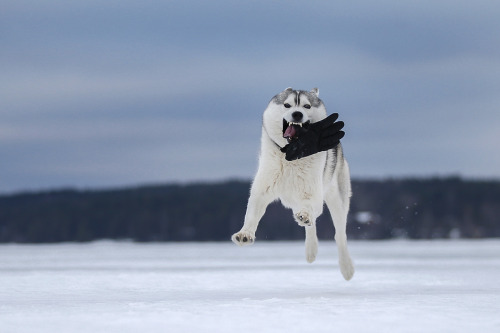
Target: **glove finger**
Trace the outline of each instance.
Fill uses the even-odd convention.
[[[321,151],[327,150],[335,147],[340,143],[340,139],[344,138],[345,132],[341,131],[333,135],[325,138],[321,138],[321,139],[319,143],[319,147]]]
[[[324,128],[329,126],[329,125],[333,124],[338,117],[338,113],[333,113],[324,119],[315,123],[312,123],[310,127],[310,129],[315,130],[320,129],[318,130],[323,130]]]
[[[324,129],[321,133],[321,137],[325,137],[333,135],[336,133],[340,132],[340,130],[344,127],[344,123],[343,121],[339,121],[330,125],[330,126]]]
[[[321,121],[320,121],[322,129],[326,128],[334,123],[338,118],[338,113],[333,113]]]
[[[340,131],[331,135],[320,138],[319,142],[320,141],[321,142],[325,141],[338,140],[342,139],[345,135],[345,133],[344,131]]]
[[[322,137],[321,140],[321,141],[331,139],[339,140],[343,138],[345,136],[345,132],[343,131],[338,131],[338,132],[332,135],[328,136],[323,139]]]
[[[326,127],[327,130],[334,130],[338,131],[343,128],[345,124],[344,123],[343,121],[340,121],[333,123]]]

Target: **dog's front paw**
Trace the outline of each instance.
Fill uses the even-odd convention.
[[[240,231],[240,232],[233,234],[231,238],[234,243],[240,246],[252,245],[253,244],[255,240],[255,236],[254,234],[247,231]]]
[[[295,214],[294,216],[296,221],[300,226],[304,226],[304,227],[313,225],[313,222],[308,212],[300,211],[300,212]]]

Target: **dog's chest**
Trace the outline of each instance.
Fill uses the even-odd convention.
[[[274,189],[277,195],[285,202],[294,202],[308,199],[318,193],[322,193],[320,168],[316,166],[317,162],[313,163],[294,163],[284,162],[279,169],[276,170],[274,181]]]

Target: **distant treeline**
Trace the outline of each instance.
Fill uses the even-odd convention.
[[[228,241],[233,233],[239,230],[243,223],[250,186],[250,182],[230,181],[225,183],[205,184],[149,186],[135,188],[97,191],[63,190],[0,196],[0,242],[40,243],[49,242],[88,241],[100,239],[129,239],[142,242],[153,241]],[[459,178],[436,178],[374,181],[368,180],[354,180],[350,214],[348,224],[348,236],[352,239],[377,239],[400,238],[420,239],[439,238],[467,238],[500,237],[500,182],[463,180]],[[280,203],[272,203],[260,223],[257,239],[274,240],[304,239],[304,230],[294,222],[291,211],[282,207]],[[334,229],[326,207],[318,222],[318,237],[333,239]]]

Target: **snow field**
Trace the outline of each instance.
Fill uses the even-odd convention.
[[[317,261],[311,265],[306,262],[303,242],[265,242],[257,240],[254,246],[240,248],[231,243],[139,243],[106,241],[82,244],[34,245],[0,245],[0,332],[256,332],[500,332],[500,240],[463,241],[350,241],[349,246],[356,268],[355,278],[346,283],[338,269],[336,248],[333,241],[321,241]]]

